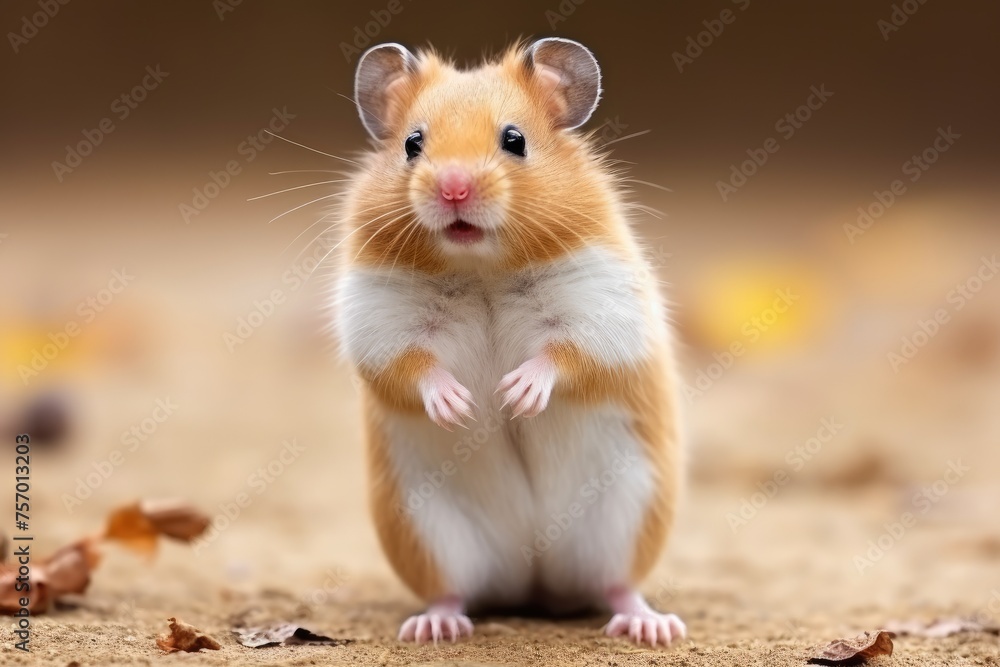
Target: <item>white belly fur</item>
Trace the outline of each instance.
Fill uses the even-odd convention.
[[[634,362],[652,348],[648,338],[663,335],[653,318],[660,313],[648,285],[634,279],[633,268],[602,249],[588,249],[546,268],[493,280],[472,274],[426,277],[352,270],[338,284],[339,329],[344,351],[353,362],[386,363],[408,345],[423,345],[473,394],[478,410],[469,431],[448,433],[422,415],[390,413],[384,421],[389,453],[407,513],[452,592],[477,605],[523,604],[541,597],[556,606],[596,602],[608,585],[626,582],[643,516],[658,483],[630,426],[630,416],[624,406],[584,406],[554,396],[546,411],[531,419],[509,419],[501,414],[499,397],[493,393],[500,378],[537,353],[548,340],[571,340],[594,357],[617,365]]]

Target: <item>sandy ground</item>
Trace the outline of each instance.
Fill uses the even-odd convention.
[[[166,544],[152,563],[110,546],[88,592],[33,620],[32,654],[15,651],[6,628],[0,634],[0,665],[240,664],[269,665],[363,664],[368,665],[803,665],[812,647],[893,621],[960,615],[1000,622],[1000,472],[1000,376],[997,344],[1000,283],[983,292],[914,362],[893,374],[884,356],[912,326],[911,316],[944,299],[947,283],[998,239],[986,234],[947,248],[933,244],[942,279],[913,303],[900,298],[885,281],[864,303],[845,292],[857,316],[789,351],[743,358],[688,407],[690,486],[668,552],[643,588],[655,605],[685,618],[691,635],[668,649],[650,650],[601,636],[605,615],[570,620],[478,617],[475,638],[455,645],[414,647],[394,641],[399,623],[420,606],[387,568],[367,517],[357,394],[346,371],[323,353],[317,288],[294,291],[280,279],[290,256],[275,257],[273,242],[234,247],[221,272],[219,252],[192,253],[190,246],[147,247],[138,231],[101,246],[107,262],[78,257],[82,293],[98,284],[126,247],[141,277],[87,333],[98,340],[105,330],[133,332],[110,346],[125,362],[72,360],[45,380],[69,393],[77,420],[72,438],[58,448],[36,450],[35,532],[39,555],[99,528],[109,509],[135,498],[180,496],[215,514],[248,489],[254,501],[196,552],[186,545]],[[891,665],[999,665],[1000,637],[968,633],[945,639],[897,638]],[[121,433],[150,415],[157,397],[175,400],[178,410],[70,512],[63,501],[120,442]],[[234,624],[295,620],[314,631],[353,642],[339,647],[244,648],[228,632]],[[191,622],[223,643],[219,652],[165,655],[153,643],[172,615]],[[260,296],[279,286],[290,299],[246,343],[229,352],[221,338]],[[710,365],[715,346],[698,333],[697,312],[679,311],[686,379]],[[248,478],[279,455],[283,441],[293,438],[306,449],[257,493]],[[682,256],[661,271],[677,286],[673,298],[683,305],[697,298],[683,279],[697,262]],[[956,464],[969,470],[931,492],[933,503],[915,499]],[[864,262],[851,261],[835,279],[842,285],[865,276]],[[46,270],[11,258],[16,274],[27,284]],[[769,499],[753,495],[780,470],[789,475]],[[841,425],[821,446],[808,449],[826,419]],[[859,324],[878,311],[894,320],[874,333]],[[905,511],[916,515],[915,526],[885,538]],[[678,235],[670,240],[697,258],[698,241]],[[928,278],[916,260],[904,285]],[[798,470],[788,456],[804,447],[809,454]],[[6,387],[6,399],[21,399],[16,387]],[[883,309],[885,303],[904,304],[896,313]]]

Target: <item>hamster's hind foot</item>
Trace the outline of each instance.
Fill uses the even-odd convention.
[[[647,644],[654,647],[659,644],[670,645],[673,640],[686,638],[686,626],[676,614],[661,614],[651,608],[639,593],[624,587],[610,590],[607,599],[615,615],[604,628],[605,634],[612,637],[627,636],[637,644]]]
[[[469,617],[465,615],[462,602],[456,598],[445,598],[431,605],[425,613],[412,616],[402,624],[398,636],[399,641],[414,642],[418,644],[426,643],[431,641],[435,644],[442,640],[454,642],[463,636],[473,636],[473,625]]]

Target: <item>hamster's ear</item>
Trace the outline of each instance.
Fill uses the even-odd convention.
[[[545,94],[549,109],[558,127],[572,129],[580,126],[589,119],[597,105],[601,92],[601,76],[598,64],[592,53],[580,43],[563,38],[546,38],[534,42],[525,53],[526,65],[532,72]]]
[[[416,58],[402,45],[394,43],[387,43],[372,47],[363,54],[358,64],[355,79],[355,98],[362,123],[371,136],[377,139],[383,139],[390,135],[393,117],[398,111],[398,104],[407,81],[416,73]]]

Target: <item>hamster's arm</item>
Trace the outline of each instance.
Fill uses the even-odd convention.
[[[342,350],[375,398],[385,407],[398,410],[424,410],[434,422],[448,430],[455,424],[462,424],[463,418],[472,416],[473,401],[470,392],[449,372],[441,366],[424,328],[414,324],[420,311],[419,298],[409,292],[395,288],[386,281],[362,272],[353,271],[346,274],[338,284],[337,296],[338,314],[337,323]]]
[[[548,343],[542,352],[552,363],[556,370],[555,390],[581,401],[598,401],[624,397],[630,390],[638,379],[637,369],[604,362],[583,351],[580,346],[571,341],[564,340]]]
[[[405,349],[389,362],[378,366],[362,362],[356,365],[357,372],[377,398],[388,406],[401,409],[420,410],[423,405],[419,390],[419,384],[436,365],[436,359],[431,351],[414,346]]]

